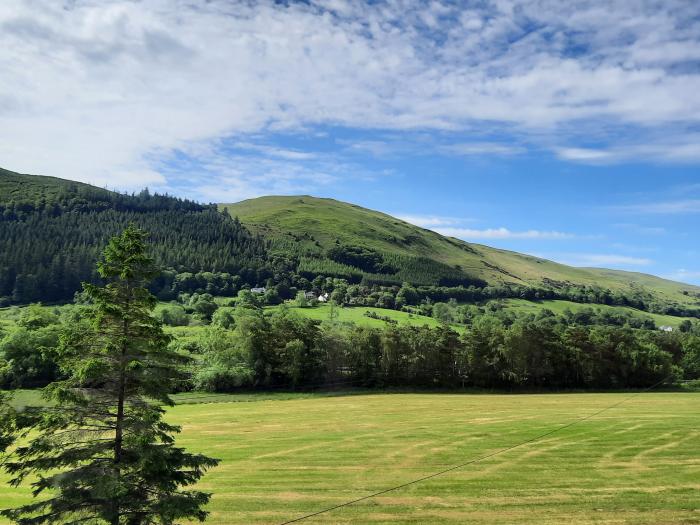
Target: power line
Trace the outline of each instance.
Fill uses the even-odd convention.
[[[538,435],[515,444],[442,470],[389,488],[384,489],[362,497],[342,503],[280,523],[279,525],[287,525],[295,523],[363,501],[409,486],[434,478],[464,467],[534,442],[576,425],[619,406],[633,398],[650,391],[667,381],[672,376],[668,376],[644,390],[635,393],[609,406],[559,427],[550,430]]]

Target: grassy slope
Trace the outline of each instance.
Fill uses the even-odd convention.
[[[507,308],[512,309],[520,313],[536,313],[542,309],[548,309],[558,314],[562,313],[567,309],[576,312],[588,308],[600,311],[607,311],[623,313],[628,313],[641,318],[649,318],[653,319],[658,327],[665,325],[676,327],[685,319],[694,320],[690,318],[679,317],[642,312],[636,309],[628,307],[590,304],[584,304],[561,300],[548,300],[535,302],[519,299],[509,299],[505,301]]]
[[[387,326],[387,322],[380,319],[376,319],[365,316],[365,312],[371,312],[383,317],[387,317],[395,321],[400,325],[404,325],[438,327],[441,324],[436,320],[430,317],[400,311],[369,307],[348,307],[344,308],[337,308],[337,322],[346,323],[354,323],[358,325],[374,327],[383,327]],[[299,315],[309,318],[324,321],[329,321],[330,306],[322,304],[315,307],[307,308],[302,308],[287,306],[290,310]],[[464,326],[454,325],[455,330],[464,330]],[[268,307],[271,311],[280,307]]]
[[[197,488],[212,492],[210,525],[275,524],[292,518],[415,479],[520,442],[623,400],[628,394],[471,395],[455,394],[375,394],[340,397],[274,398],[253,402],[180,405],[168,411],[167,421],[183,426],[177,444],[222,459],[221,465],[209,472]],[[647,393],[626,401],[618,407],[538,441],[426,481],[309,520],[304,523],[481,524],[621,524],[698,523],[700,464],[700,432],[697,425],[698,394],[674,393]],[[13,506],[31,501],[29,487],[12,488],[0,483],[0,506]]]
[[[53,196],[62,192],[68,186],[91,188],[98,191],[110,192],[107,190],[86,184],[69,180],[53,177],[21,174],[0,168],[0,201],[7,202],[13,200],[23,201],[37,199],[42,196]]]
[[[430,317],[400,311],[370,307],[336,308],[338,316],[335,321],[342,323],[353,323],[364,326],[377,327],[384,327],[388,324],[385,320],[371,318],[364,315],[365,312],[372,312],[380,316],[391,318],[401,325],[438,327],[441,323]],[[181,339],[195,342],[208,327],[193,321],[193,325],[172,327],[164,326],[165,332]],[[300,308],[288,303],[284,306],[297,315],[321,321],[329,321],[329,306],[325,304],[320,304],[314,307]],[[16,322],[22,310],[22,307],[11,307],[7,308],[0,308],[0,335],[14,331],[17,327]],[[155,310],[156,314],[171,303],[159,302]],[[61,307],[43,306],[47,310],[58,312]],[[454,330],[463,331],[465,327],[458,325],[453,325]],[[231,298],[217,298],[223,303],[228,303]],[[266,307],[269,312],[280,308],[280,306]]]
[[[361,245],[385,252],[429,257],[450,265],[459,265],[473,275],[491,283],[541,284],[544,278],[578,284],[595,285],[618,290],[628,289],[631,283],[641,285],[664,299],[686,304],[697,302],[694,298],[683,295],[682,290],[700,291],[700,287],[673,282],[649,275],[618,271],[571,267],[535,257],[445,237],[426,229],[420,228],[385,214],[335,200],[304,196],[287,197],[272,196],[247,200],[233,204],[220,204],[221,209],[227,208],[232,215],[237,215],[246,226],[274,240],[286,249],[295,249],[302,253],[306,251],[319,253],[339,239],[343,244]],[[304,238],[305,233],[313,238]]]

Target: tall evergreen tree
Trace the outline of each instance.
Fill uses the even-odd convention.
[[[0,460],[2,455],[13,442],[14,440],[14,423],[13,412],[8,402],[9,394],[0,391]]]
[[[15,486],[29,475],[37,477],[33,484],[35,497],[52,488],[47,499],[1,513],[23,525],[48,524],[107,523],[113,525],[173,524],[180,518],[206,519],[206,512],[202,508],[210,498],[209,494],[181,489],[200,479],[206,469],[217,464],[217,460],[176,448],[173,435],[180,429],[163,421],[164,405],[174,404],[168,394],[183,377],[184,358],[167,347],[169,339],[151,313],[156,301],[146,287],[156,273],[152,259],[147,254],[146,233],[130,225],[122,234],[111,239],[98,266],[99,274],[107,284],[103,286],[85,284],[84,290],[91,303],[85,310],[84,321],[68,328],[63,335],[59,351],[59,363],[67,379],[53,383],[44,390],[50,406],[39,411],[29,424],[36,435],[26,446],[19,447],[4,468],[13,476]]]

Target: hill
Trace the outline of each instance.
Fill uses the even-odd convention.
[[[35,301],[71,301],[82,281],[97,282],[95,264],[107,240],[132,222],[150,232],[152,252],[158,264],[166,270],[154,286],[154,291],[164,298],[173,298],[178,291],[192,291],[209,286],[214,293],[234,292],[243,284],[254,285],[268,276],[265,243],[227,215],[217,212],[216,207],[163,195],[153,195],[145,190],[138,194],[126,195],[63,179],[27,175],[0,170],[0,304],[20,304]]]
[[[82,281],[96,282],[95,262],[108,239],[132,222],[150,232],[153,256],[165,272],[152,288],[165,301],[185,291],[230,296],[245,287],[261,286],[274,287],[274,293],[265,299],[270,304],[293,297],[298,290],[323,289],[331,292],[335,284],[318,282],[318,277],[338,277],[365,287],[353,300],[358,306],[399,307],[397,289],[405,282],[421,288],[412,305],[427,297],[436,302],[452,298],[470,303],[495,298],[564,299],[582,303],[597,303],[630,306],[661,314],[700,316],[700,288],[637,273],[572,267],[530,256],[455,239],[410,224],[386,214],[335,200],[307,196],[258,198],[230,204],[204,205],[193,201],[149,193],[125,194],[59,178],[21,174],[0,169],[0,305],[70,300]]]
[[[68,193],[84,192],[89,193],[93,196],[106,196],[113,192],[86,184],[70,180],[47,176],[21,174],[0,168],[0,202],[7,203],[14,201],[18,203],[35,202],[43,198],[51,200],[62,196]]]
[[[319,270],[336,270],[339,274],[350,272],[349,268],[337,265],[332,252],[329,258],[329,251],[339,246],[362,247],[379,254],[391,265],[392,261],[402,261],[407,264],[428,262],[443,273],[462,276],[465,281],[483,282],[493,286],[514,285],[563,289],[572,286],[598,287],[621,293],[652,296],[656,300],[690,306],[697,305],[700,287],[670,281],[649,275],[621,271],[587,268],[575,268],[536,257],[467,242],[418,227],[389,215],[332,199],[307,196],[269,196],[218,206],[238,218],[247,228],[271,240],[273,251],[297,253],[308,267],[313,260]],[[397,282],[405,276],[398,274]]]

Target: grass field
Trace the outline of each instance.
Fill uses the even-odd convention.
[[[400,325],[424,326],[426,325],[433,328],[440,326],[440,322],[433,318],[401,311],[370,307],[346,307],[342,308],[336,308],[337,317],[336,322],[347,322],[365,326],[376,327],[387,327],[387,321],[366,316],[365,313],[370,312],[379,316],[387,317],[395,321]],[[330,320],[330,306],[326,304],[320,304],[314,307],[304,308],[286,306],[292,311],[299,315],[313,319],[326,321]],[[464,330],[464,327],[459,325],[453,325],[454,330]],[[279,306],[266,308],[272,310],[279,308]]]
[[[631,394],[474,395],[458,394],[380,394],[331,397],[287,394],[269,395],[213,398],[225,402],[179,405],[169,411],[167,420],[184,426],[178,443],[220,458],[223,463],[208,474],[199,487],[214,493],[209,524],[273,524],[396,485],[512,445],[623,400]],[[307,523],[428,523],[637,524],[700,523],[700,395],[689,393],[643,393],[604,413],[545,438],[432,479],[302,522]],[[28,488],[14,489],[1,485],[1,505],[13,505],[29,501]]]
[[[607,311],[621,313],[627,313],[643,319],[649,318],[655,321],[657,327],[665,325],[674,327],[678,327],[684,319],[695,320],[692,318],[678,317],[674,316],[650,313],[629,307],[592,304],[575,303],[570,301],[558,300],[546,300],[535,302],[522,299],[508,299],[504,301],[508,308],[514,310],[518,313],[536,313],[542,309],[548,309],[558,314],[562,314],[567,309],[575,312],[589,308],[598,311],[603,312]]]

